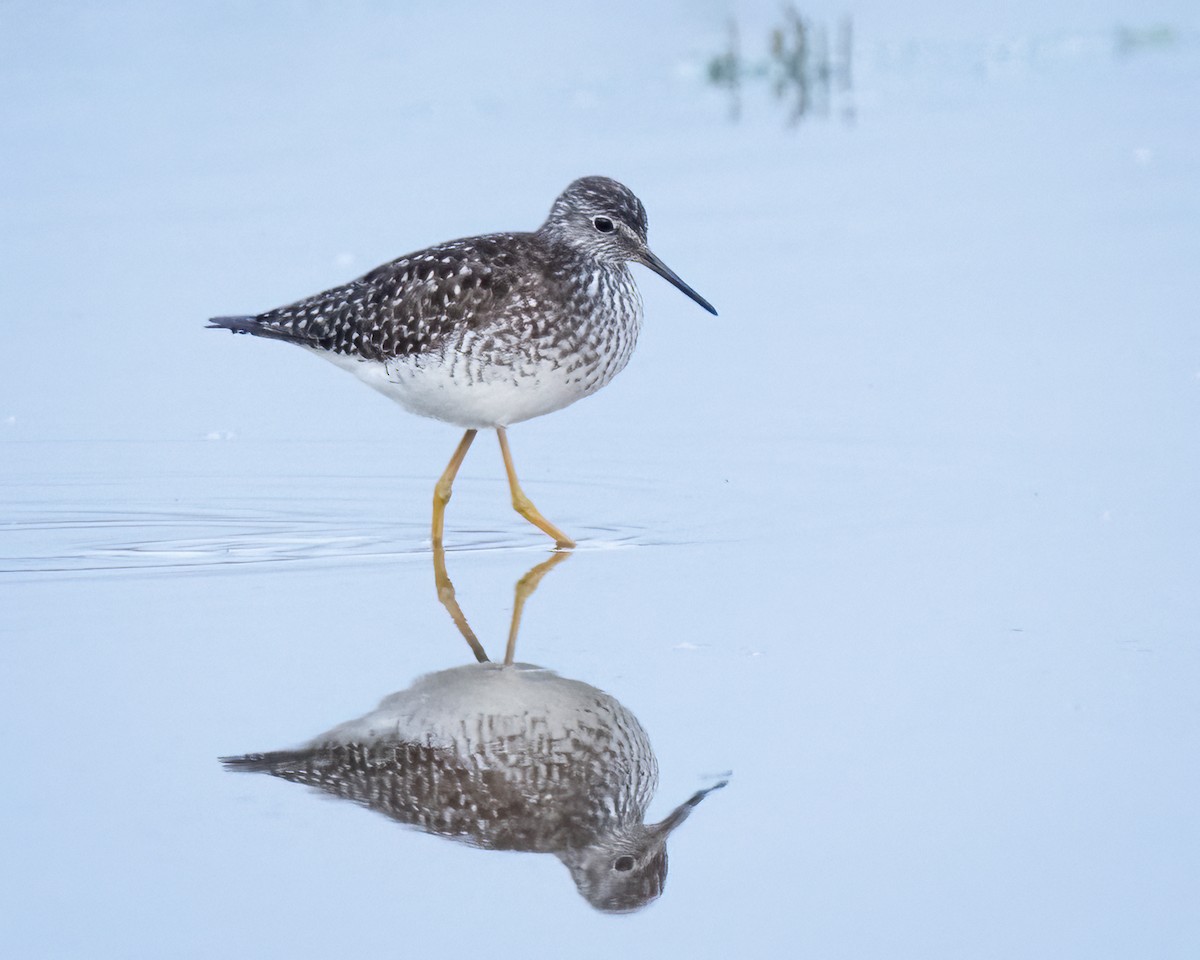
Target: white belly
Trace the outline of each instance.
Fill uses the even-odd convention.
[[[320,350],[311,350],[346,370],[413,413],[471,429],[503,427],[558,410],[594,392],[609,381],[620,368],[603,371],[569,370],[562,363],[525,361],[517,368],[494,367],[483,371],[467,371],[465,364],[434,355],[378,361],[370,361]]]

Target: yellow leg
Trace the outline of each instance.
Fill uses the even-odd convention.
[[[434,545],[433,553],[434,559],[435,581],[439,600],[447,610],[456,626],[470,647],[478,662],[488,662],[488,656],[468,623],[456,599],[455,590],[446,570],[444,548],[438,540]]]
[[[441,547],[443,538],[445,508],[451,498],[453,481],[477,433],[474,428],[466,431],[447,467],[435,486],[432,519],[432,539],[435,551]]]
[[[497,427],[497,433],[511,490],[513,507],[521,516],[536,526],[556,541],[558,548],[575,548],[575,542],[554,525],[544,518],[522,490],[519,485],[509,448],[505,428]]]
[[[536,589],[543,577],[557,564],[568,558],[570,553],[556,553],[527,572],[516,584],[513,611],[504,663],[509,666],[514,660],[516,642],[524,606],[526,601]]]

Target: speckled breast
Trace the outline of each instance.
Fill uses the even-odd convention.
[[[631,274],[622,263],[595,270],[566,284],[569,296],[539,298],[536,290],[515,290],[500,322],[461,325],[432,352],[366,362],[351,356],[328,357],[413,413],[470,428],[503,427],[552,412],[590,395],[609,383],[627,364],[635,348],[642,321],[642,302]]]

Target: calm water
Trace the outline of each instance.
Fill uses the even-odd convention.
[[[806,7],[803,29],[775,4],[624,5],[591,11],[401,10],[366,2],[348,5],[0,7],[4,344],[0,360],[0,694],[10,760],[0,819],[5,951],[21,957],[428,955],[730,956],[883,957],[1194,957],[1200,949],[1200,590],[1200,323],[1199,23],[1189,4],[1081,4],[974,15],[946,5]],[[526,491],[581,547],[546,573],[527,603],[515,656],[594,693],[653,747],[587,774],[593,799],[643,792],[647,824],[728,777],[671,835],[663,895],[623,918],[595,910],[550,840],[490,851],[400,824],[398,781],[363,781],[388,803],[348,802],[275,776],[225,771],[216,758],[292,748],[476,657],[440,600],[426,531],[432,485],[458,439],[455,430],[409,417],[338,370],[281,345],[205,332],[207,316],[264,309],[344,280],[398,254],[456,235],[536,226],[563,185],[587,172],[622,178],[648,205],[653,249],[721,311],[716,320],[642,270],[648,322],[634,363],[599,397],[511,432]],[[490,658],[503,659],[517,582],[549,556],[545,539],[511,513],[496,443],[483,436],[469,456],[448,514],[446,568],[463,614]],[[524,797],[507,807],[506,829],[544,827]],[[520,754],[546,766],[555,737],[531,745],[512,735]],[[584,767],[561,758],[564,783]]]

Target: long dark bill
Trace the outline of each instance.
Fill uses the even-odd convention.
[[[726,786],[729,780],[722,780],[707,788],[698,791],[672,811],[663,821],[649,827],[651,832],[664,838],[685,820],[700,802],[709,794]]]
[[[644,250],[640,262],[661,276],[714,316],[718,313],[713,306],[688,285],[655,255],[648,250]]]

